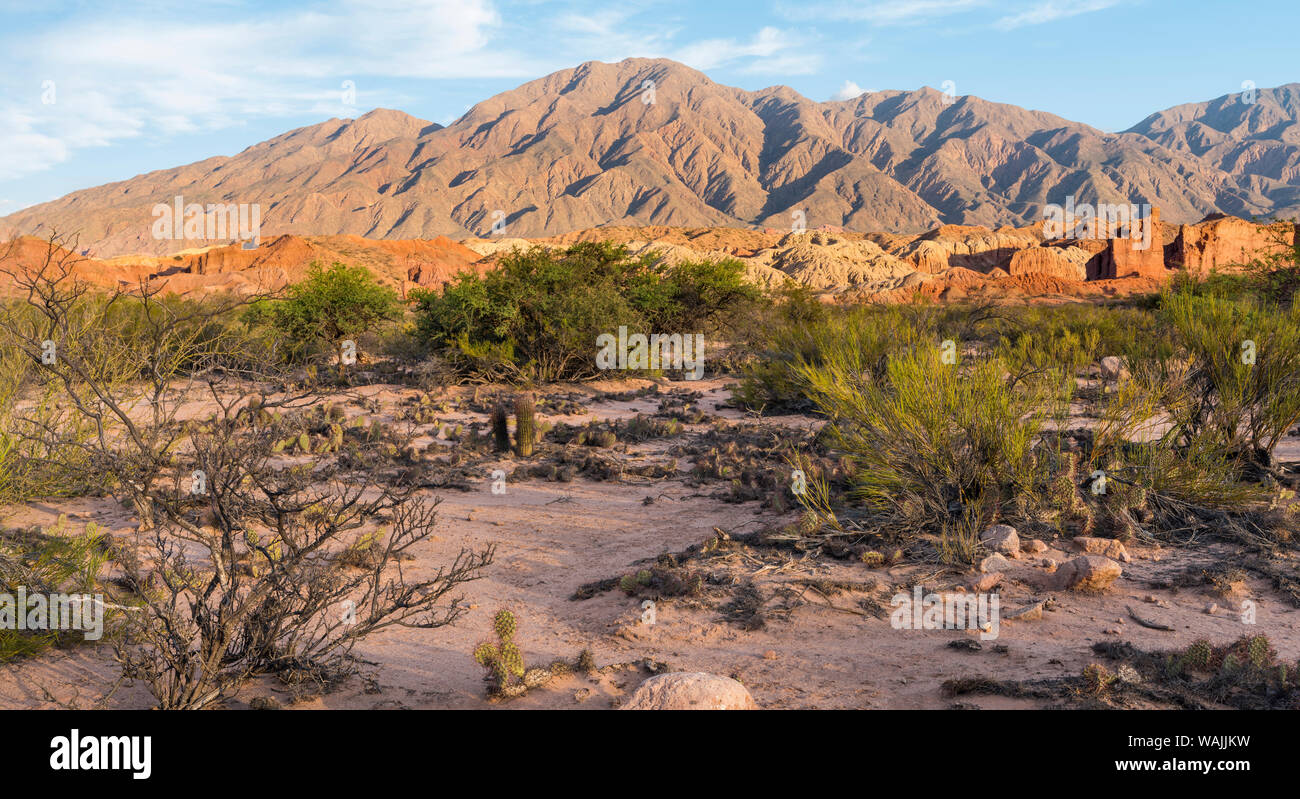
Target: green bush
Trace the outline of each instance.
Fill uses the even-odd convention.
[[[264,302],[252,308],[245,318],[252,322],[268,323],[290,340],[300,353],[318,345],[328,345],[334,349],[339,365],[343,364],[343,341],[352,340],[376,328],[381,322],[399,319],[402,313],[401,301],[395,290],[377,283],[371,273],[363,267],[351,267],[337,262],[326,268],[318,263],[312,263],[304,280],[290,287],[287,299]]]
[[[749,343],[757,350],[756,356],[742,367],[742,379],[733,390],[732,400],[746,409],[780,413],[817,411],[817,404],[808,392],[804,366],[817,366],[835,358],[852,358],[852,369],[877,372],[883,367],[886,355],[916,346],[923,341],[933,343],[950,338],[959,348],[974,336],[986,317],[981,309],[930,304],[882,306],[828,306],[809,299],[805,292],[797,291],[778,297],[776,307],[766,315],[767,324],[761,326]]]
[[[520,378],[540,380],[579,379],[596,376],[597,337],[625,325],[632,332],[699,333],[714,334],[727,329],[744,309],[760,300],[760,291],[743,280],[743,265],[733,260],[686,262],[673,266],[658,266],[651,255],[632,257],[625,247],[605,243],[583,242],[557,253],[538,246],[503,258],[497,269],[484,273],[462,272],[440,292],[420,290],[412,293],[416,306],[418,336],[449,359],[461,373],[492,378]]]
[[[1169,345],[1155,349],[1151,358],[1137,363],[1153,373],[1152,384],[1161,386],[1163,408],[1173,426],[1169,437],[1180,447],[1218,450],[1244,467],[1269,466],[1278,441],[1300,421],[1300,308],[1282,309],[1251,298],[1229,299],[1215,295],[1169,293],[1163,298],[1157,315],[1167,334]]]
[[[821,363],[802,363],[798,371],[819,411],[829,417],[830,440],[856,462],[856,494],[884,528],[894,528],[905,536],[925,531],[940,535],[945,559],[968,563],[977,555],[979,531],[1014,510],[1019,496],[1036,490],[1038,461],[1034,455],[1042,425],[1043,387],[1034,381],[1009,379],[1001,359],[983,359],[971,364],[945,362],[939,340],[930,340],[888,356],[882,369],[868,370],[856,342],[844,339],[821,350]]]

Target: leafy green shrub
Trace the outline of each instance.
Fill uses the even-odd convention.
[[[418,336],[445,355],[461,373],[490,378],[520,378],[540,380],[581,379],[596,375],[597,337],[626,325],[630,331],[674,333],[712,333],[725,329],[748,306],[760,300],[760,292],[743,280],[743,266],[734,260],[686,262],[673,266],[658,266],[651,255],[632,257],[625,247],[605,243],[583,242],[557,253],[538,246],[503,258],[497,269],[483,273],[463,272],[440,292],[413,291],[416,308]]]
[[[749,409],[776,412],[808,412],[818,408],[808,391],[805,367],[821,365],[834,358],[849,358],[842,366],[861,372],[880,370],[887,354],[938,337],[939,327],[954,327],[907,306],[861,306],[812,310],[796,297],[764,332],[763,347],[758,357],[744,367],[742,379],[733,392],[733,401]]]
[[[365,267],[351,267],[337,262],[326,268],[318,263],[312,263],[304,280],[290,287],[287,299],[266,301],[252,308],[245,318],[254,322],[268,323],[289,338],[300,352],[325,343],[334,349],[341,367],[343,363],[344,340],[356,340],[360,335],[376,328],[380,323],[401,318],[401,300],[394,290],[377,283]]]

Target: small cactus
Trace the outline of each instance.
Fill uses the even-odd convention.
[[[1103,694],[1118,678],[1112,674],[1102,665],[1094,663],[1086,666],[1083,671],[1083,677],[1085,688],[1090,694]]]
[[[311,452],[311,444],[309,435],[305,432],[303,432],[297,437],[296,444],[300,453],[307,454]]]
[[[515,439],[516,447],[516,453],[521,457],[528,457],[532,455],[536,439],[535,420],[535,407],[531,398],[522,395],[515,401],[516,429]]]
[[[529,687],[524,679],[526,670],[521,650],[513,640],[517,625],[514,614],[502,608],[493,618],[493,629],[497,637],[497,642],[481,642],[472,653],[475,661],[485,668],[493,683],[490,692],[498,696],[517,696]]]
[[[498,452],[504,452],[510,449],[510,419],[504,405],[499,405],[492,409],[492,448]]]
[[[1183,656],[1183,663],[1189,667],[1204,670],[1210,667],[1213,657],[1213,649],[1208,640],[1200,639],[1189,645]]]

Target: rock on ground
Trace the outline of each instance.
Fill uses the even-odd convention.
[[[1084,553],[1099,555],[1118,561],[1128,563],[1131,559],[1123,544],[1116,539],[1086,536],[1078,536],[1073,539],[1074,544]]]
[[[1101,359],[1100,368],[1102,378],[1108,381],[1115,381],[1129,376],[1129,372],[1122,359],[1116,356],[1107,356]]]
[[[625,710],[752,710],[758,708],[746,687],[736,680],[708,673],[693,673],[679,672],[654,676],[644,681],[621,707]]]
[[[980,534],[980,538],[984,545],[995,552],[1016,556],[1020,551],[1020,544],[1017,531],[1011,526],[1004,524],[997,524],[988,528]]]
[[[1106,557],[1099,555],[1082,555],[1060,565],[1055,575],[1057,589],[1069,589],[1079,591],[1100,591],[1109,587],[1123,572],[1120,564]]]

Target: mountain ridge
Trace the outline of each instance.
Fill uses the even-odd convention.
[[[355,119],[332,119],[286,132],[241,151],[82,190],[1,218],[3,234],[80,233],[80,245],[97,256],[168,252],[223,243],[207,239],[159,240],[152,237],[152,207],[181,195],[185,202],[259,204],[262,235],[352,235],[381,239],[458,238],[498,234],[533,238],[606,225],[724,226],[787,229],[801,221],[811,228],[914,233],[944,224],[1020,227],[1040,220],[1046,203],[1150,202],[1168,222],[1194,222],[1215,212],[1244,216],[1300,214],[1300,84],[1257,90],[1253,105],[1231,95],[1156,112],[1125,131],[1110,134],[1056,115],[968,96],[949,98],[933,88],[865,93],[849,100],[815,102],[782,85],[752,92],[715,83],[703,73],[665,59],[628,59],[617,63],[589,62],[533,80],[477,103],[446,127],[393,109],[375,109]]]

